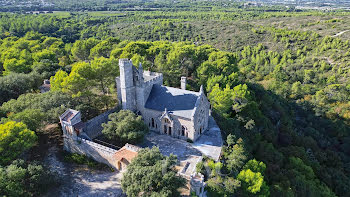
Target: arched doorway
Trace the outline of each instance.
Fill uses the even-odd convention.
[[[118,161],[117,164],[117,168],[120,172],[122,169],[122,165],[120,161]]]
[[[165,134],[172,135],[172,125],[171,121],[167,118],[165,117],[162,122],[163,124],[163,133]]]

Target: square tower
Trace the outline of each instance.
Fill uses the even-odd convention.
[[[132,111],[136,111],[137,107],[136,106],[136,91],[135,93],[136,88],[134,82],[133,65],[131,60],[127,59],[120,59],[119,62],[120,76],[119,80],[120,80],[119,86],[120,84],[120,94],[122,106],[123,109],[131,110]]]

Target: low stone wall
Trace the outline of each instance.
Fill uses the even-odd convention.
[[[117,163],[114,158],[113,155],[118,151],[116,150],[85,139],[77,137],[77,140],[73,140],[71,137],[65,136],[64,137],[64,149],[72,153],[76,153],[85,155],[95,160],[95,161],[103,163],[108,165],[113,168],[117,169]]]
[[[110,110],[91,119],[86,122],[84,127],[84,131],[90,139],[93,139],[101,135],[102,135],[102,129],[103,131],[102,123],[107,123],[108,121],[108,116],[112,113],[116,112],[118,109],[118,107],[115,108]]]

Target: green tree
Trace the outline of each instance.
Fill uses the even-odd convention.
[[[2,195],[13,197],[18,196],[39,196],[45,193],[49,189],[56,185],[56,181],[53,175],[49,170],[44,168],[43,166],[36,163],[27,164],[22,160],[16,160],[11,164],[5,167],[0,167],[0,190]]]
[[[269,188],[267,184],[264,180],[264,178],[263,174],[266,168],[266,165],[262,162],[256,161],[255,159],[247,162],[240,173],[238,174],[237,179],[241,181],[243,189],[249,193],[253,194],[257,194],[260,196],[269,196],[270,192],[269,193]]]
[[[96,84],[104,95],[108,93],[108,89],[107,89],[110,85],[114,83],[114,81],[115,77],[119,74],[118,70],[119,70],[117,66],[118,64],[115,59],[109,59],[102,57],[93,60],[91,63],[92,80],[94,80]]]
[[[74,97],[78,97],[82,96],[84,97],[88,97],[92,95],[92,91],[91,89],[93,86],[92,82],[93,83],[90,79],[92,78],[92,73],[90,64],[86,62],[78,62],[72,66],[72,70],[68,77],[64,78],[63,82],[61,83],[62,89],[63,92],[67,92],[71,94]],[[62,76],[64,76],[64,73],[61,73]],[[58,81],[60,81],[60,79],[58,76]]]
[[[224,154],[223,154],[226,161],[226,163],[227,169],[228,169],[236,174],[237,174],[244,164],[247,159],[247,153],[244,147],[243,141],[240,137],[237,141],[238,142],[233,142],[232,135],[229,135],[228,138],[228,147],[225,148]]]
[[[142,141],[144,136],[148,131],[148,127],[144,123],[141,116],[138,116],[134,113],[128,110],[121,110],[121,111],[114,113],[110,114],[109,117],[109,121],[101,126],[103,126],[103,128],[102,133],[109,139],[113,141],[120,142],[136,143]]]
[[[36,90],[42,83],[42,79],[40,75],[32,72],[33,73],[28,74],[18,73],[12,73],[6,76],[0,77],[0,104],[7,101],[11,99],[15,99],[22,94],[30,92]]]
[[[61,91],[63,88],[63,84],[62,84],[64,81],[68,76],[68,74],[64,71],[60,70],[56,72],[54,76],[51,76],[50,80],[51,88],[50,90],[53,91]]]
[[[218,84],[216,84],[213,88],[211,92],[209,93],[208,97],[214,110],[215,110],[220,114],[225,115],[223,116],[229,117],[232,111],[233,100],[232,99],[233,94],[233,90],[227,85],[225,89],[223,90],[222,91]]]
[[[8,115],[8,118],[1,121],[3,123],[10,121],[23,122],[28,128],[29,129],[33,131],[37,131],[45,117],[45,114],[38,109],[26,109],[18,113],[12,113]]]
[[[26,73],[30,72],[31,68],[30,67],[26,61],[22,59],[20,60],[18,60],[14,58],[12,59],[8,59],[4,62],[3,66],[5,71],[4,74],[6,75],[14,72],[17,73]]]
[[[179,176],[176,171],[175,166],[177,161],[176,156],[171,154],[169,157],[163,156],[157,147],[153,147],[152,149],[147,148],[143,149],[138,152],[138,156],[129,164],[127,170],[123,175],[122,183],[122,188],[125,193],[130,197],[145,196],[162,196],[167,197],[178,196],[180,195],[178,191],[179,188],[185,186],[185,179]]]
[[[90,38],[86,40],[79,40],[75,42],[71,50],[72,55],[74,59],[79,61],[79,60],[83,61],[88,59],[90,55],[90,50],[97,45],[99,41],[94,38]]]
[[[11,161],[21,154],[23,151],[27,150],[33,146],[34,146],[37,140],[37,137],[33,131],[29,130],[25,124],[20,122],[10,121],[9,122],[2,124],[0,124],[0,160],[1,164],[5,164]]]
[[[244,169],[238,174],[237,179],[241,181],[242,186],[245,191],[252,194],[257,194],[260,196],[269,196],[269,188],[265,181],[264,182],[264,178],[260,172],[253,172],[252,170],[248,169]]]

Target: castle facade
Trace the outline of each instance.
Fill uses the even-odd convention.
[[[141,64],[136,68],[130,59],[120,59],[119,61],[120,77],[116,77],[116,82],[118,98],[123,109],[131,110],[143,116],[144,122],[148,125],[150,129],[159,133],[186,140],[188,139],[195,141],[204,132],[208,129],[208,121],[210,104],[203,91],[202,85],[199,92],[190,91],[186,90],[186,77],[181,77],[181,89],[169,87],[163,85],[163,75],[160,73],[144,71]]]

